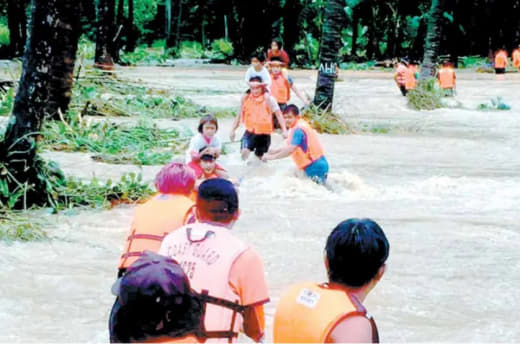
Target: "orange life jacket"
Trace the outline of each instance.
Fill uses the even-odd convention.
[[[267,97],[270,95],[265,93],[255,98],[252,94],[248,94],[243,101],[242,114],[242,119],[247,131],[256,134],[271,134],[273,131],[273,125],[272,112],[267,102]]]
[[[307,142],[307,152],[304,152],[302,148],[299,146],[295,149],[291,155],[294,162],[299,169],[304,169],[312,163],[320,158],[324,155],[324,152],[317,133],[306,121],[300,118],[295,125],[290,131],[288,139],[288,143],[291,144],[294,135],[295,129],[300,129],[304,132]]]
[[[277,75],[271,74],[271,94],[276,100],[279,104],[284,104],[288,102],[290,98],[290,94],[291,86],[289,82],[281,72]]]
[[[375,323],[364,307],[354,296],[350,295],[345,290],[332,289],[327,286],[308,282],[294,285],[280,298],[274,317],[274,328],[273,339],[274,343],[324,343],[332,331],[339,322],[350,316],[359,315],[367,317],[372,324],[373,342],[377,343],[379,341],[377,329]]]
[[[192,216],[193,215],[194,203],[190,198],[179,194],[158,194],[147,202],[141,205],[136,209],[131,229],[128,235],[124,250],[119,263],[119,269],[126,268],[141,256],[144,250],[149,250],[154,252],[158,252],[163,238],[169,233],[185,224],[193,221]]]
[[[497,52],[495,56],[495,68],[506,68],[507,64],[507,52],[503,51],[505,50],[501,50]]]
[[[234,262],[248,247],[245,243],[232,235],[229,229],[205,223],[194,223],[182,227],[168,235],[161,247],[161,252],[178,261],[188,277],[192,288],[200,294],[200,298],[206,303],[204,316],[205,336],[210,339],[206,342],[232,341],[236,340],[243,321],[243,307],[240,303],[240,295],[229,285],[229,275]]]
[[[513,66],[516,68],[520,68],[520,49],[515,49],[517,50],[514,50],[512,55],[513,61]]]
[[[438,76],[440,87],[443,89],[453,89],[455,86],[455,70],[451,67],[442,67],[438,72]]]
[[[406,81],[406,77],[407,69],[405,65],[401,63],[400,62],[397,66],[396,71],[397,79],[397,83],[402,86],[403,85],[405,85]]]
[[[417,66],[413,65],[409,65],[407,68],[407,71],[405,75],[405,86],[406,90],[410,90],[415,88],[417,83],[416,79],[415,74],[417,70]]]

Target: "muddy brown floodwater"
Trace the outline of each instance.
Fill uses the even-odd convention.
[[[391,72],[343,72],[336,88],[335,108],[356,130],[355,134],[337,136],[321,135],[331,167],[330,190],[299,177],[289,159],[261,165],[246,166],[240,162],[237,144],[228,144],[222,162],[236,177],[243,177],[240,193],[242,215],[234,229],[235,233],[256,248],[263,258],[272,300],[267,306],[267,341],[271,338],[273,312],[282,290],[290,284],[303,280],[324,281],[323,250],[327,235],[339,221],[352,217],[371,217],[383,227],[391,243],[391,251],[386,275],[366,300],[366,305],[378,323],[382,342],[520,342],[520,328],[517,317],[520,307],[520,141],[520,74],[512,73],[502,77],[465,71],[458,73],[458,108],[421,112],[410,110],[394,84]],[[47,229],[51,237],[47,242],[0,244],[0,322],[2,326],[1,342],[104,342],[108,340],[107,319],[113,299],[109,289],[115,278],[118,257],[134,211],[134,206],[123,206],[107,211],[79,210],[69,214],[49,215],[37,211],[30,216],[44,216],[52,222]],[[117,69],[120,76],[140,83],[171,88],[202,105],[237,107],[245,85],[242,78],[246,67],[205,66],[174,68],[145,67]],[[67,174],[83,177],[115,178],[130,170],[139,171],[138,167],[101,164],[91,161],[88,154],[49,152],[45,156],[59,162]],[[313,93],[316,71],[292,71],[296,84],[309,94]],[[476,111],[477,105],[499,95],[513,107],[511,111]],[[159,126],[195,128],[195,120],[178,121],[159,120]],[[227,141],[231,120],[221,122],[220,136]],[[143,168],[144,177],[151,180],[160,166]],[[275,145],[282,139],[275,137]]]

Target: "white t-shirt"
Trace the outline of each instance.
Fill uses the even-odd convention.
[[[249,86],[249,81],[251,77],[258,76],[262,78],[262,82],[267,83],[267,88],[270,89],[271,82],[271,78],[269,73],[267,69],[263,66],[260,72],[256,71],[252,65],[246,72],[245,77],[245,81],[248,86]]]
[[[207,147],[211,147],[216,148],[220,150],[222,149],[222,143],[219,137],[215,134],[209,142],[205,139],[201,133],[197,133],[196,135],[191,138],[190,142],[189,147],[186,153],[186,163],[190,163],[192,161],[192,157],[191,153],[194,152],[198,153],[203,148]]]

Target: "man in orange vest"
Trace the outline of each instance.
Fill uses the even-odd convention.
[[[158,194],[136,209],[131,228],[126,238],[126,242],[119,263],[119,277],[123,274],[128,266],[141,256],[144,250],[148,250],[157,252],[164,237],[171,231],[194,219],[192,215],[194,203],[189,197],[195,186],[196,177],[192,169],[185,164],[173,162],[163,167],[156,177],[155,184]]]
[[[263,306],[269,299],[262,260],[256,252],[247,244],[233,235],[231,230],[239,215],[238,195],[232,183],[226,180],[217,178],[204,181],[199,188],[196,203],[196,209],[198,222],[184,226],[168,235],[163,241],[159,253],[174,259],[179,263],[186,273],[194,290],[199,293],[206,304],[204,322],[208,342],[235,342],[241,327],[247,336],[256,341],[262,340],[264,333],[264,313]]]
[[[265,161],[279,159],[291,156],[294,162],[299,169],[304,171],[306,175],[318,184],[325,184],[329,169],[328,162],[324,155],[324,152],[317,133],[305,120],[301,118],[297,107],[291,104],[287,106],[284,112],[284,116],[287,126],[290,128],[289,137],[286,145],[280,148],[270,150],[262,159]]]
[[[439,82],[440,87],[445,91],[446,96],[454,96],[454,91],[456,84],[456,78],[454,66],[449,62],[445,61],[442,66],[437,73],[437,78]]]
[[[503,49],[501,49],[496,52],[494,62],[494,66],[496,74],[503,74],[505,73],[508,62],[508,56],[507,52]]]
[[[274,130],[273,113],[279,121],[283,137],[287,137],[287,132],[283,117],[279,107],[276,101],[266,89],[267,84],[258,76],[254,76],[249,79],[250,90],[243,97],[241,101],[241,109],[233,124],[230,134],[230,140],[234,141],[236,130],[241,123],[245,125],[246,130],[241,140],[241,155],[243,160],[247,160],[252,150],[259,159],[269,150],[271,142],[271,135]]]
[[[146,251],[139,259],[130,266],[124,276],[117,280],[111,291],[117,296],[117,300],[112,310],[109,321],[110,342],[115,343],[142,342],[193,343],[203,342],[202,321],[202,304],[197,294],[191,290],[188,278],[177,262],[167,257]]]
[[[379,341],[377,328],[374,320],[368,313],[362,303],[384,274],[386,260],[389,254],[389,243],[383,231],[376,222],[369,219],[350,219],[340,223],[328,237],[325,249],[325,264],[330,282],[320,284],[310,282],[293,285],[279,300],[274,317],[274,334],[273,338],[275,343],[329,343],[333,342],[366,343],[375,343]]]
[[[513,66],[520,69],[520,45],[513,51],[512,56],[513,62]]]
[[[401,61],[395,64],[396,71],[394,75],[394,80],[397,86],[400,90],[403,96],[406,96],[407,93],[406,84],[407,67],[408,63],[406,59],[401,59]]]

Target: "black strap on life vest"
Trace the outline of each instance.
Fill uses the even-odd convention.
[[[165,232],[163,235],[144,234],[142,233],[135,233],[136,230],[134,229],[127,239],[128,243],[127,248],[127,252],[123,253],[120,257],[125,261],[121,264],[124,265],[124,264],[128,258],[133,257],[139,257],[143,255],[143,251],[133,251],[129,252],[130,249],[132,245],[133,240],[136,239],[153,240],[162,242],[162,240],[169,234]]]
[[[244,306],[240,305],[238,300],[234,302],[224,299],[210,296],[208,290],[202,290],[198,297],[202,302],[203,306],[202,315],[202,319],[206,318],[205,317],[206,309],[206,305],[209,303],[213,304],[230,309],[233,311],[232,317],[229,330],[213,331],[207,331],[204,327],[198,335],[204,338],[227,338],[229,343],[232,343],[233,339],[238,336],[238,332],[234,332],[234,327],[236,319],[237,314],[241,314],[243,316],[245,308]]]

